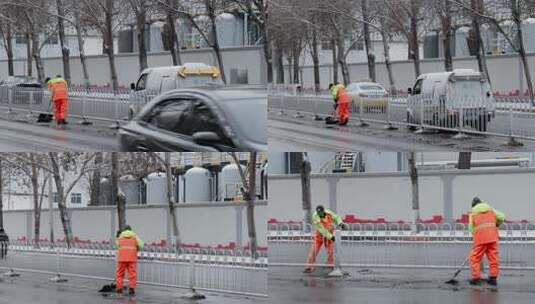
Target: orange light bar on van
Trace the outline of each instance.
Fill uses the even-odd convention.
[[[189,76],[210,76],[213,78],[218,78],[220,75],[220,70],[216,67],[212,66],[210,67],[181,67],[177,70],[177,74],[182,77],[185,78]]]

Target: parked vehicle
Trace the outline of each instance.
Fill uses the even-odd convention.
[[[352,83],[347,86],[346,91],[348,95],[351,98],[354,112],[358,112],[361,105],[362,105],[362,112],[380,112],[385,113],[388,106],[388,93],[385,88],[381,85],[377,83],[371,82],[355,82],[357,83]]]
[[[408,89],[409,96],[407,102],[407,123],[418,124],[423,123],[446,128],[457,128],[462,120],[464,125],[468,125],[482,132],[487,130],[488,124],[495,115],[496,106],[490,85],[482,73],[469,69],[458,69],[451,72],[430,73],[420,75],[415,82],[414,86]]]
[[[23,104],[42,104],[44,96],[43,86],[36,78],[27,76],[19,75],[21,76],[10,76],[0,81],[0,103]]]
[[[119,143],[123,151],[267,151],[267,94],[252,90],[239,90],[206,86],[202,88],[197,88],[173,90],[162,94],[155,98],[144,107],[131,122],[120,128],[119,133]]]

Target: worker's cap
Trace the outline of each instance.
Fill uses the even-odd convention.
[[[330,89],[335,85],[334,83],[330,83],[328,87],[330,91]]]
[[[132,230],[131,226],[129,225],[125,225],[124,229],[122,230],[124,231],[128,230]]]
[[[474,197],[472,201],[472,207],[476,206],[477,204],[481,203],[481,202],[480,198],[476,197]]]
[[[325,210],[324,206],[320,205],[319,204],[316,208],[316,211],[319,212],[325,212]]]

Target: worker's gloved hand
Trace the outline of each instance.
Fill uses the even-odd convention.
[[[335,236],[332,236],[331,238],[331,242],[332,240],[334,243],[335,239]]]
[[[342,230],[344,229],[344,223],[341,223],[337,225],[338,228]]]

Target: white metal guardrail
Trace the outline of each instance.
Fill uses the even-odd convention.
[[[142,284],[181,288],[192,288],[209,291],[256,297],[267,297],[267,252],[261,252],[258,257],[252,257],[248,250],[234,249],[200,248],[182,248],[178,250],[172,247],[149,247],[138,254],[138,282]],[[69,249],[64,246],[57,247],[47,242],[40,243],[39,247],[25,241],[16,241],[10,243],[7,259],[0,261],[0,267],[17,271],[25,271],[56,274],[113,281],[115,274],[115,247],[108,244],[77,244]]]
[[[458,267],[466,256],[472,244],[472,239],[466,224],[418,224],[420,233],[411,232],[411,223],[399,224],[380,224],[345,224],[339,239],[341,249],[338,254],[343,266],[359,268],[365,267],[372,268],[427,268],[446,269]],[[270,266],[288,266],[305,267],[306,259],[312,243],[313,230],[311,226],[297,223],[287,224],[269,224],[268,238]],[[500,229],[500,263],[502,269],[535,270],[535,223],[504,223]],[[323,248],[318,257],[318,266],[327,266],[325,252]]]
[[[93,120],[117,122],[128,120],[130,116],[138,112],[141,108],[145,104],[158,94],[156,92],[144,91],[137,92],[132,90],[122,89],[114,92],[112,89],[104,88],[96,88],[72,87],[69,90],[68,116],[78,118],[83,122],[88,122]],[[49,113],[53,112],[53,104],[50,98],[50,94],[48,90],[39,88],[17,87],[0,86],[0,107],[6,108],[8,112],[24,111],[30,114]]]
[[[423,132],[427,130],[443,130],[455,132],[459,134],[472,134],[493,135],[514,138],[521,138],[535,140],[535,107],[529,99],[518,97],[504,96],[473,98],[464,97],[460,98],[446,98],[439,96],[419,96],[386,97],[383,101],[370,98],[360,98],[352,101],[350,109],[352,113],[350,121],[358,125],[366,125],[365,122],[372,122],[384,124],[388,126],[408,127]],[[308,118],[323,117],[334,113],[334,103],[331,97],[325,96],[277,94],[273,93],[268,96],[268,110],[282,116],[287,115],[299,118]]]

